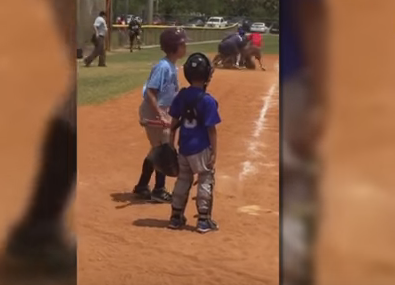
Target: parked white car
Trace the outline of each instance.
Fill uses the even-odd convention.
[[[254,32],[263,33],[267,32],[268,28],[266,27],[265,23],[259,22],[255,22],[257,23],[253,23],[250,28],[251,32]]]
[[[210,17],[206,23],[206,25],[204,26],[209,27],[220,28],[228,26],[227,25],[227,21],[222,17]]]

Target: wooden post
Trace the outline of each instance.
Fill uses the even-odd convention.
[[[112,0],[106,0],[106,19],[107,23],[108,31],[106,39],[106,50],[109,51],[111,50],[111,44],[112,26]]]
[[[148,5],[147,9],[148,11],[148,16],[147,14],[148,18],[148,24],[151,25],[152,25],[153,21],[153,0],[148,0],[147,6]]]

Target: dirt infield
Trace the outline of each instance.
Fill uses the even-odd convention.
[[[143,130],[138,123],[137,111],[142,97],[140,90],[98,106],[80,107],[78,111],[78,168],[77,221],[79,240],[79,283],[84,284],[143,284],[147,285],[168,284],[226,284],[231,285],[278,284],[279,268],[279,212],[278,183],[279,121],[278,88],[278,56],[266,56],[267,71],[243,71],[217,70],[208,90],[218,99],[222,121],[219,130],[219,149],[216,178],[214,217],[220,225],[220,231],[202,236],[192,231],[196,221],[194,217],[196,211],[194,202],[190,200],[187,213],[189,227],[182,231],[173,231],[166,229],[171,206],[137,202],[130,198],[130,192],[139,178],[142,161],[148,150],[148,144]],[[172,189],[175,180],[169,178],[168,189]],[[180,75],[182,86],[186,85],[184,78]],[[197,190],[192,190],[192,198]]]

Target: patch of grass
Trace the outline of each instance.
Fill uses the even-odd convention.
[[[152,48],[133,53],[125,52],[118,52],[107,54],[107,68],[96,67],[94,62],[90,68],[86,68],[81,64],[78,69],[78,104],[83,105],[98,104],[110,99],[118,97],[134,89],[142,86],[148,77],[152,66],[164,56],[163,52],[158,48]],[[278,36],[272,35],[264,35],[264,54],[278,54],[279,48]],[[188,46],[187,56],[193,52],[214,53],[217,51],[218,43],[212,43],[208,44],[201,44]],[[184,62],[186,58],[180,60],[180,65]]]

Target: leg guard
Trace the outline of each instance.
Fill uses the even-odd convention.
[[[213,200],[213,193],[215,181],[214,180],[214,169],[209,171],[203,172],[198,174],[198,187],[196,203],[197,208],[199,215],[199,219],[210,219],[212,214]]]
[[[187,160],[183,155],[179,155],[178,159],[180,168],[179,170],[179,174],[176,181],[172,196],[172,206],[173,212],[183,213],[187,203],[189,195],[190,190],[192,186],[193,180],[193,174],[191,169]]]

